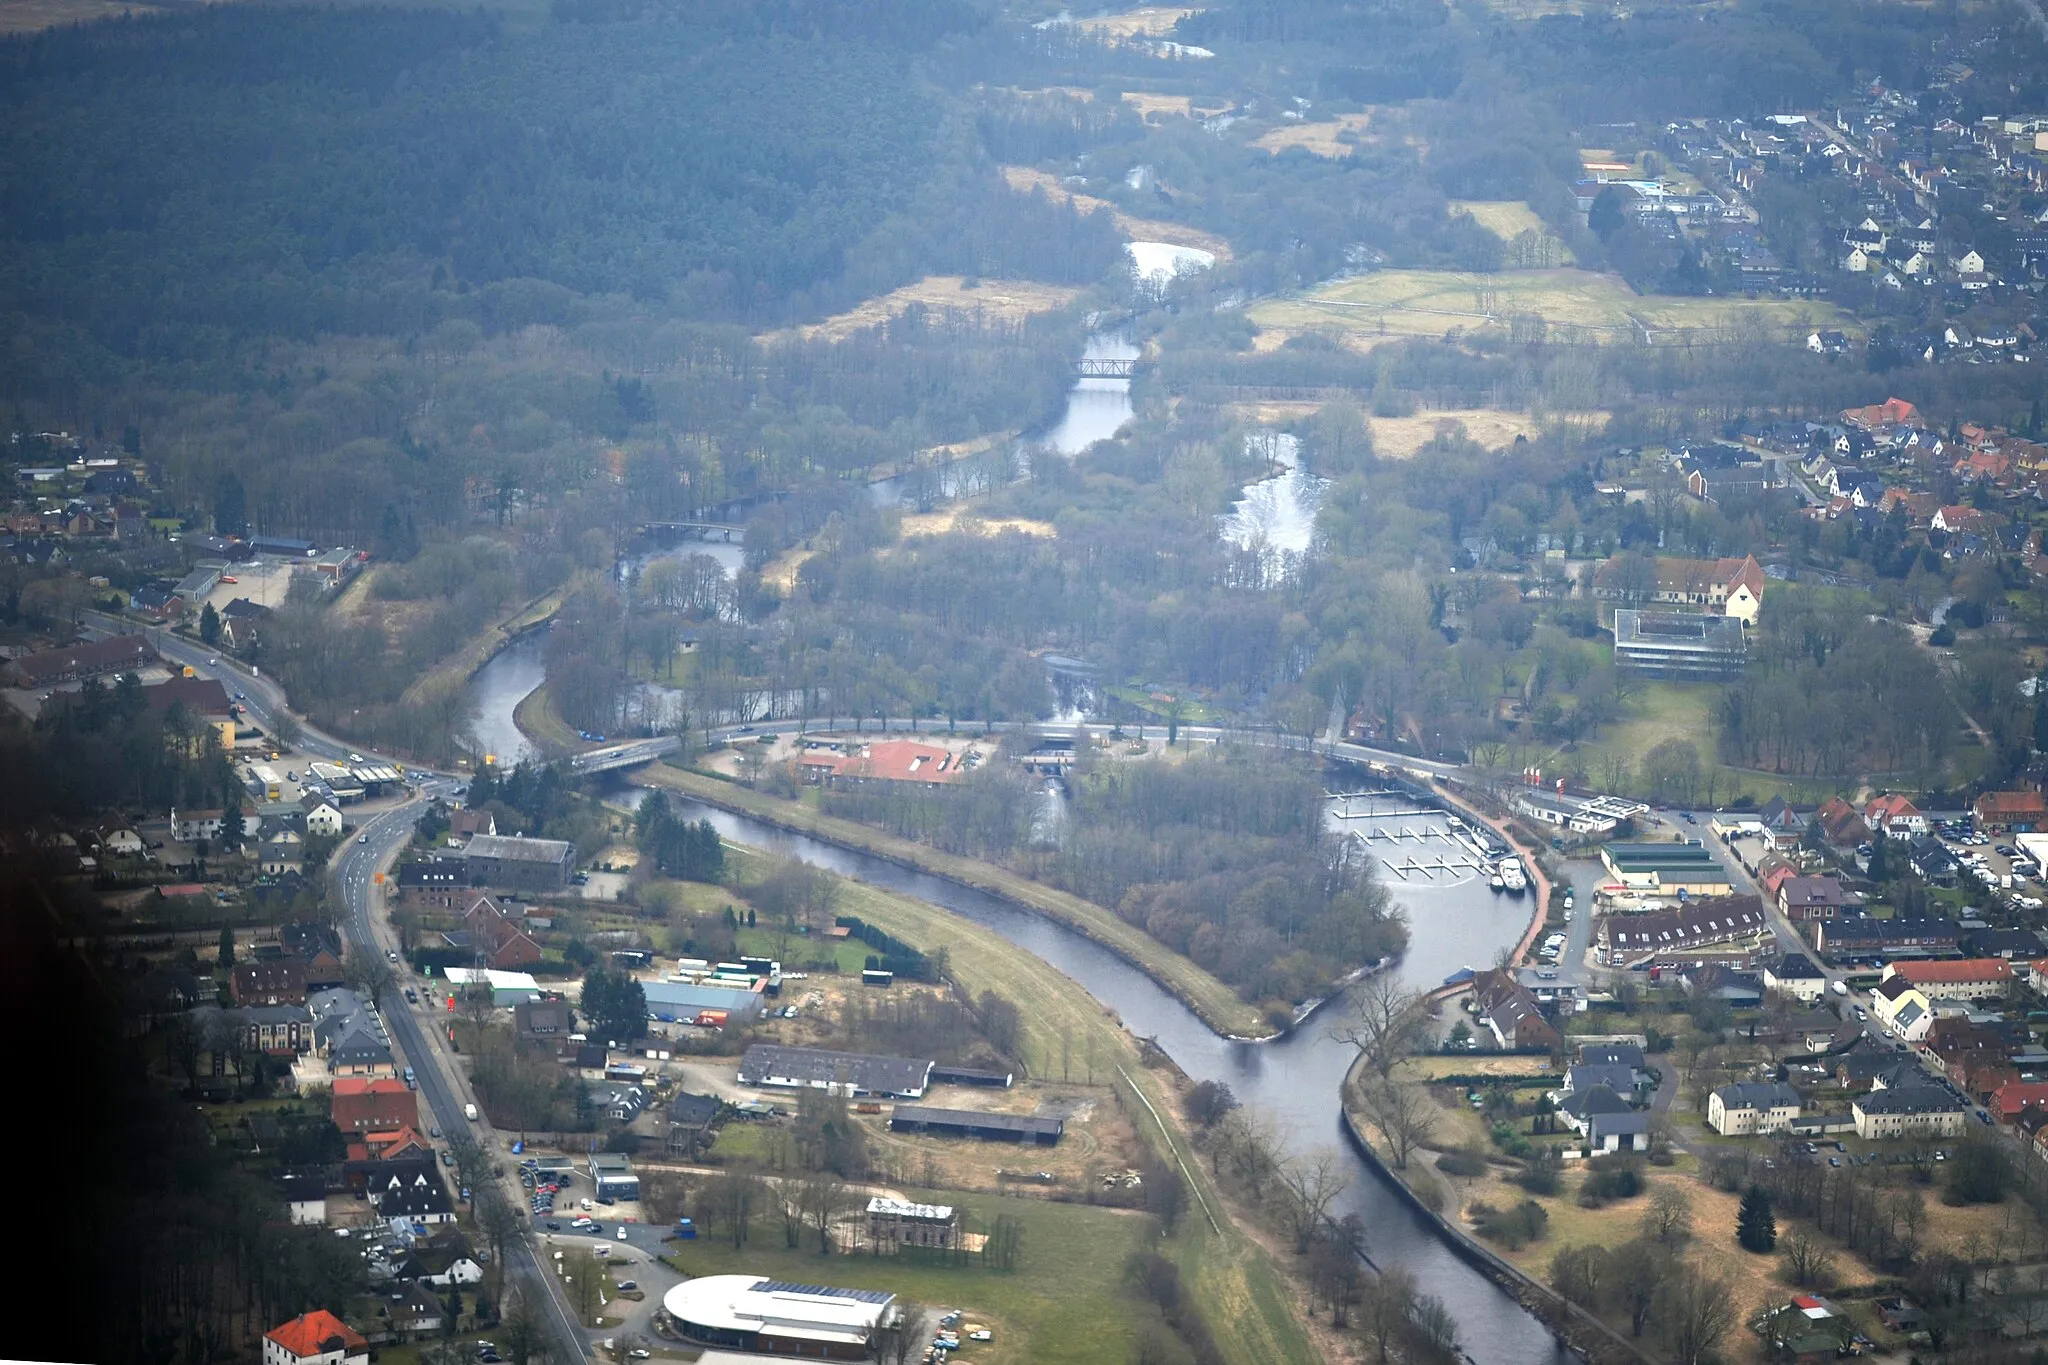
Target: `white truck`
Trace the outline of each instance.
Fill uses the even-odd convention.
[[[474,1103],[467,1103],[463,1106],[466,1119],[472,1122],[477,1121],[479,1117],[477,1107]]]
[[[1831,989],[1837,996],[1846,997],[1848,994],[1848,987],[1844,981],[1839,979],[1831,982]]]

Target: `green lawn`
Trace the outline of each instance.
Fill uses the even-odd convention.
[[[1019,1269],[1001,1274],[972,1263],[955,1267],[863,1255],[822,1257],[812,1247],[788,1251],[778,1228],[761,1227],[743,1252],[715,1238],[672,1244],[671,1263],[687,1274],[749,1273],[803,1282],[889,1290],[932,1308],[955,1309],[995,1332],[992,1343],[971,1343],[955,1356],[966,1365],[1022,1365],[1122,1365],[1130,1356],[1141,1309],[1123,1290],[1123,1266],[1147,1239],[1147,1219],[1111,1210],[1027,1199],[974,1196],[973,1214],[985,1226],[1001,1213],[1020,1219],[1025,1230]],[[959,1204],[961,1195],[914,1190],[909,1197]]]
[[[1700,752],[1703,768],[1717,775],[1712,804],[1726,806],[1739,795],[1753,796],[1759,805],[1779,794],[1796,801],[1816,801],[1833,792],[1840,784],[1812,782],[1754,770],[1738,769],[1715,761],[1713,709],[1722,687],[1719,683],[1645,682],[1638,693],[1625,704],[1621,718],[1605,726],[1595,738],[1580,742],[1576,755],[1594,786],[1605,786],[1604,761],[1611,755],[1627,760],[1630,772],[1621,794],[1641,795],[1645,789],[1639,768],[1644,755],[1664,741],[1675,738],[1691,741]],[[1560,766],[1571,756],[1555,750],[1547,767]]]

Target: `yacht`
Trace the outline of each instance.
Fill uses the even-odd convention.
[[[1526,875],[1518,858],[1509,857],[1502,860],[1498,868],[1498,874],[1501,879],[1503,888],[1510,894],[1521,895],[1526,889],[1528,884]]]

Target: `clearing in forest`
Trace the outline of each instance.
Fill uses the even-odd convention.
[[[1147,6],[1120,13],[1072,20],[1073,26],[1088,33],[1126,39],[1134,37],[1156,37],[1170,34],[1180,20],[1202,11],[1194,7],[1153,7]]]
[[[1016,321],[1033,314],[1055,311],[1072,301],[1080,293],[1077,288],[1025,280],[982,280],[970,286],[963,276],[926,276],[817,323],[795,330],[806,339],[840,340],[861,330],[882,324],[918,305],[937,311],[977,313],[991,320]]]
[[[1821,326],[1855,330],[1849,318],[1831,305],[1805,300],[1639,295],[1618,275],[1571,268],[1483,273],[1419,270],[1387,270],[1327,283],[1302,295],[1258,303],[1246,313],[1256,325],[1294,330],[1334,330],[1386,336],[1442,336],[1448,332],[1508,327],[1515,318],[1540,318],[1553,341],[1575,339],[1606,343],[1634,341],[1660,345],[1688,344],[1751,334],[1775,339]]]
[[[1477,408],[1421,411],[1406,417],[1368,416],[1376,452],[1383,458],[1408,459],[1440,434],[1461,429],[1466,437],[1489,449],[1499,449],[1512,444],[1518,436],[1535,437],[1547,423],[1561,422],[1588,431],[1604,426],[1612,414],[1602,411],[1536,414],[1513,410]]]
[[[1288,123],[1272,128],[1252,141],[1252,145],[1276,154],[1290,147],[1297,147],[1327,158],[1342,158],[1352,155],[1353,144],[1340,139],[1346,134],[1363,139],[1371,120],[1369,112],[1338,114],[1333,121]]]

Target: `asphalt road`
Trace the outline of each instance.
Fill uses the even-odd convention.
[[[333,871],[346,906],[345,927],[354,950],[380,956],[387,950],[374,918],[376,872],[391,862],[408,843],[424,802],[418,798],[369,819],[337,856]],[[455,1091],[439,1060],[437,1044],[430,1044],[418,1018],[405,1000],[400,985],[385,991],[378,1007],[394,1042],[412,1069],[434,1124],[445,1134],[472,1131],[463,1107],[466,1102]],[[590,1338],[557,1295],[554,1274],[545,1271],[529,1238],[508,1242],[509,1270],[534,1290],[567,1359],[582,1359],[589,1353]]]

